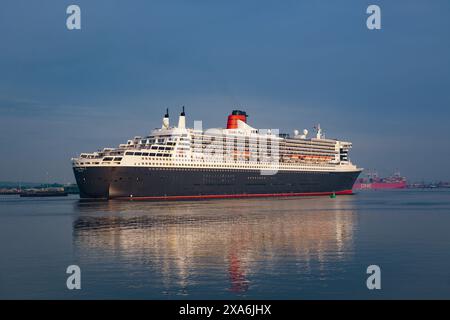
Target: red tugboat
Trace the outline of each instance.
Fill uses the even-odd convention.
[[[407,181],[405,177],[401,176],[399,172],[397,172],[392,175],[388,177],[384,178],[380,178],[377,173],[368,173],[366,177],[359,178],[356,182],[353,189],[355,190],[368,189],[403,189],[407,187]]]

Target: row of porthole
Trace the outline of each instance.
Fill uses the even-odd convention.
[[[272,166],[260,166],[256,167],[246,166],[235,166],[228,168],[231,169],[239,168],[242,169],[253,169],[257,170],[270,169],[282,169],[283,167],[281,164],[280,166],[276,166],[275,168]],[[136,163],[133,165],[138,166],[151,166],[149,165],[163,166],[167,164],[159,163]],[[312,170],[318,167],[323,167],[321,168],[331,170],[335,168],[322,165],[315,165],[317,166],[311,168],[311,171]],[[204,165],[200,165],[192,164],[191,165],[185,164],[180,164],[178,165],[189,167],[204,167]],[[217,168],[219,167],[223,167],[223,165],[210,165],[207,167],[213,167]],[[307,168],[309,168],[309,166],[304,166],[300,165],[300,167]],[[295,165],[286,164],[289,166],[293,166]]]
[[[220,169],[200,168],[183,168],[163,167],[151,167],[147,169],[149,170],[153,170],[157,171],[161,170],[172,171],[192,171],[192,169],[199,171],[220,172],[228,172],[234,169]],[[309,171],[307,172],[298,172],[296,173],[303,174],[308,173],[308,174],[312,173],[317,174],[329,174],[329,172],[325,171]],[[248,169],[254,172],[258,172],[261,170],[255,169]]]

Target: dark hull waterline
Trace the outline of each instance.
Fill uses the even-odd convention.
[[[343,172],[316,172],[280,171],[273,175],[261,175],[260,170],[246,170],[191,168],[159,168],[137,167],[86,167],[80,168],[74,167],[74,173],[79,188],[81,198],[109,199],[150,200],[168,200],[228,198],[269,197],[305,196],[316,196],[336,194],[351,194],[353,185],[361,171]]]

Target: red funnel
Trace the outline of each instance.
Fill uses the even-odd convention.
[[[247,117],[247,116],[246,112],[238,110],[234,110],[233,109],[232,114],[231,113],[228,117],[227,125],[227,129],[237,129],[238,127],[238,122],[236,121],[240,120],[246,123]]]

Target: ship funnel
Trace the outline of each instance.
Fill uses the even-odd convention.
[[[166,113],[163,119],[162,128],[163,129],[168,129],[169,127],[169,111],[167,107],[166,112]]]
[[[182,111],[179,117],[178,126],[179,129],[185,129],[186,127],[185,110],[183,105],[182,110]]]
[[[244,122],[245,124],[247,121],[247,117],[248,117],[245,111],[237,110],[233,110],[231,114],[228,117],[227,125],[227,129],[237,129],[238,127],[238,120],[240,120]]]

